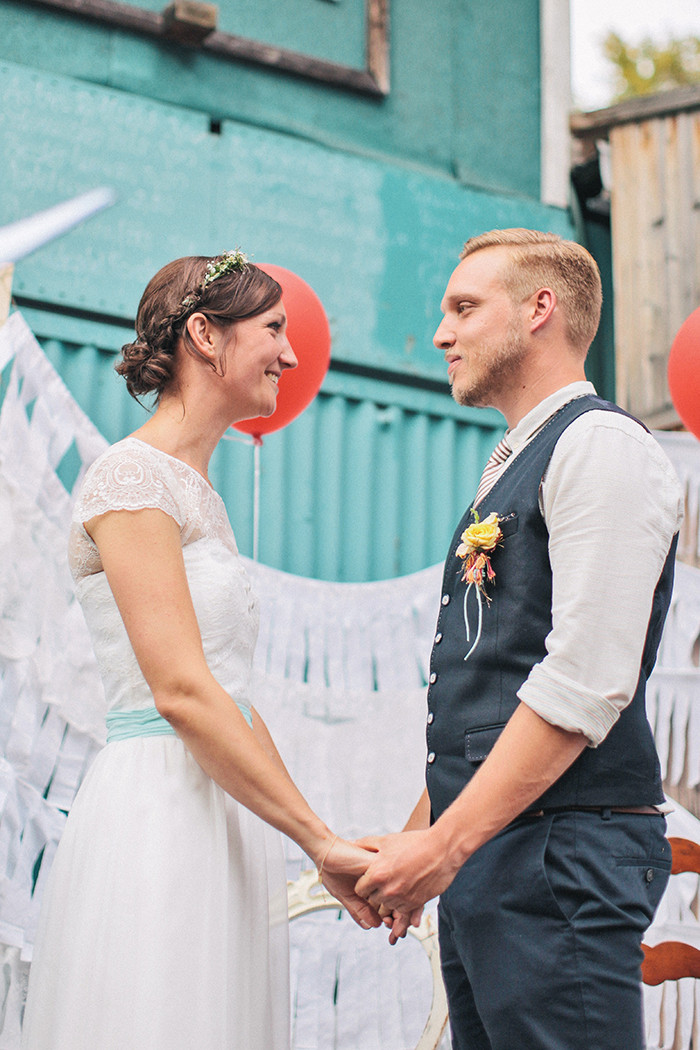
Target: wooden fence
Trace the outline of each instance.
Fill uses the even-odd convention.
[[[668,356],[675,335],[684,320],[700,303],[700,85],[633,100],[605,110],[573,116],[571,123],[573,135],[589,150],[605,141],[609,150],[609,175],[602,164],[603,181],[610,193],[615,324],[616,402],[654,428],[676,429],[681,425],[670,398],[666,374]]]

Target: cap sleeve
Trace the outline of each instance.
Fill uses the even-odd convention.
[[[182,531],[187,518],[186,493],[167,459],[143,443],[129,442],[112,448],[95,462],[87,473],[73,511],[73,522],[81,525],[92,518],[110,511],[127,510],[160,509],[174,519]]]

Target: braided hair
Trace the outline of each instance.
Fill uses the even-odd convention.
[[[249,263],[233,268],[219,265],[216,279],[207,278],[219,260],[224,260],[230,253],[212,259],[205,257],[183,257],[167,264],[149,281],[139,304],[136,322],[136,340],[122,346],[122,359],[115,367],[117,372],[124,377],[130,395],[134,397],[154,393],[157,401],[175,377],[175,351],[181,339],[186,352],[202,359],[216,371],[217,364],[202,356],[192,341],[186,322],[193,313],[200,312],[213,322],[224,327],[265,312],[279,302],[282,292],[279,284],[261,269]]]

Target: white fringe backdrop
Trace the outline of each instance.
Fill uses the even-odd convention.
[[[0,330],[0,371],[5,389],[0,421],[0,1050],[18,1050],[23,999],[42,889],[72,799],[94,755],[104,743],[104,699],[81,612],[73,596],[65,552],[71,498],[56,473],[64,456],[77,457],[84,469],[105,447],[105,442],[69,394],[18,312]],[[248,567],[262,606],[254,701],[268,722],[282,754],[301,790],[335,830],[350,837],[398,829],[408,816],[423,786],[425,686],[441,578],[439,565],[405,578],[366,584],[337,584],[298,578],[249,562]],[[331,910],[292,922],[293,1050],[413,1050],[432,1003],[430,963],[413,937],[391,949],[382,933],[364,934],[342,913]],[[700,670],[700,571],[679,563],[676,590],[650,694],[650,715],[664,764],[672,753],[671,781],[700,783]],[[647,990],[648,1050],[688,1050],[699,1007],[694,983]],[[697,876],[674,877],[649,939],[661,939],[670,932],[700,944],[700,926],[696,917]],[[670,818],[670,832],[700,840],[700,822],[679,808]],[[688,464],[688,484],[700,491],[700,458],[696,444],[678,444]],[[290,880],[311,865],[291,841],[286,853]]]

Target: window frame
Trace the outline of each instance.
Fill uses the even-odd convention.
[[[332,62],[251,39],[215,30],[200,40],[184,41],[178,37],[178,43],[227,59],[274,69],[330,85],[381,98],[390,93],[389,31],[389,0],[365,0],[365,68],[361,69]],[[30,0],[43,6],[166,41],[172,39],[163,14],[116,0]]]

